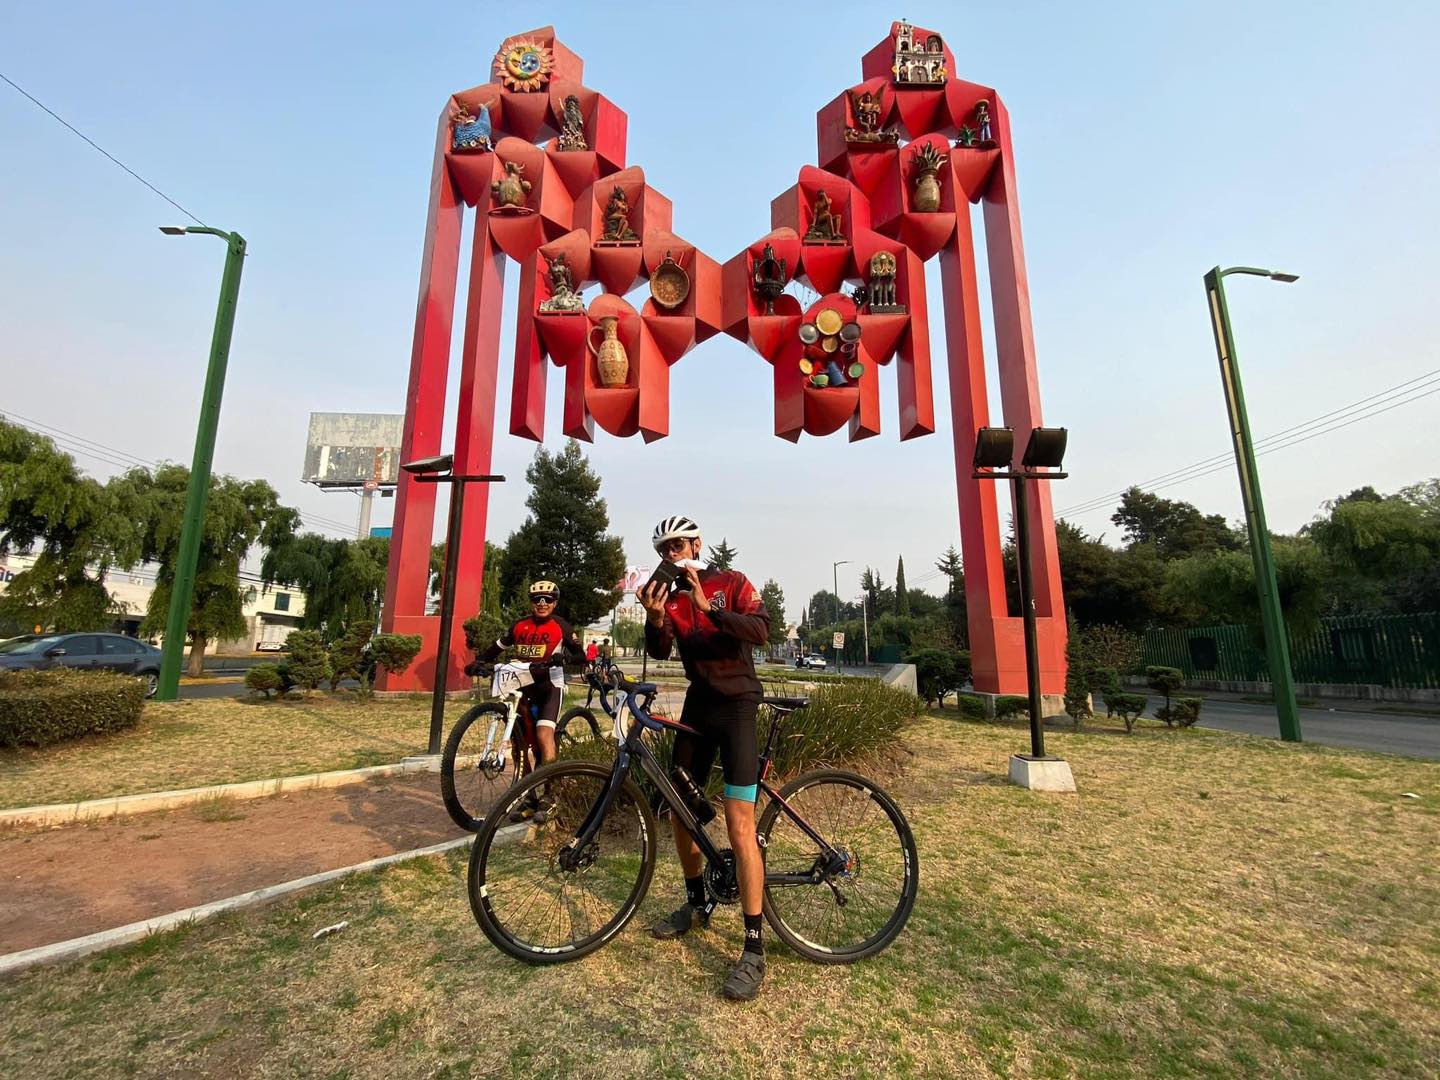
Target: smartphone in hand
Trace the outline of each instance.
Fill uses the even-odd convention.
[[[646,588],[658,582],[663,584],[668,590],[672,590],[677,584],[686,581],[686,575],[680,567],[670,561],[666,560],[660,562],[647,583]]]

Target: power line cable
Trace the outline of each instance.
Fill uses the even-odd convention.
[[[38,421],[7,410],[0,414],[14,419],[29,427],[37,433],[53,439],[59,437],[71,443],[98,449],[112,456],[127,459],[132,463],[152,467],[160,463],[156,460],[146,459],[123,450]]]
[[[1390,403],[1365,414],[1285,442],[1256,452],[1256,457],[1297,445],[1319,436],[1329,434],[1351,425],[1374,417],[1440,392],[1440,385],[1424,392]],[[1234,461],[1223,461],[1211,468],[1164,483],[1146,487],[1151,491],[1160,490],[1232,468]],[[1072,508],[1056,515],[1082,514],[1108,508],[1104,501],[1087,509]]]
[[[207,224],[164,192],[105,150],[0,71],[0,78],[50,116],[116,165],[198,224],[208,228]]]
[[[1257,455],[1288,447],[1318,436],[1336,431],[1360,420],[1367,419],[1428,396],[1440,389],[1440,368],[1405,382],[1265,437],[1255,443]],[[1233,454],[1225,453],[1201,460],[1184,467],[1059,510],[1057,516],[1088,512],[1106,505],[1133,486],[1146,490],[1157,490],[1229,468],[1233,462]]]

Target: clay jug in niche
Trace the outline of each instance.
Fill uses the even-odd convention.
[[[618,338],[618,316],[605,316],[598,319],[599,325],[591,328],[586,342],[590,350],[596,357],[601,386],[607,388],[622,387],[627,385],[629,362],[623,343]],[[594,340],[594,333],[598,330],[603,332],[603,338],[597,350]]]

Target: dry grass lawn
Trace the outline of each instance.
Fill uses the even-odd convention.
[[[244,781],[398,762],[403,756],[424,752],[429,734],[429,699],[359,701],[347,696],[329,697],[319,693],[310,698],[255,703],[242,698],[147,703],[137,728],[38,749],[0,749],[0,809]],[[452,700],[447,707],[447,725],[465,709],[469,703]]]
[[[409,863],[261,911],[154,938],[133,948],[0,983],[0,1075],[409,1077],[491,1075],[562,1077],[932,1076],[937,1077],[1436,1076],[1440,1045],[1440,765],[1198,731],[1053,733],[1050,748],[1071,760],[1081,794],[1049,797],[1005,784],[1007,754],[1026,746],[1022,729],[960,722],[951,715],[923,720],[908,731],[909,767],[892,789],[914,824],[922,859],[920,897],[909,927],[885,955],[848,968],[813,966],[772,941],[767,988],[758,1003],[736,1007],[716,993],[741,939],[736,909],[723,909],[714,929],[677,944],[652,941],[640,926],[670,910],[681,886],[668,856],[637,921],[609,948],[579,963],[534,969],[500,957],[474,926],[464,892],[464,854]],[[345,931],[314,942],[313,930],[344,919]]]

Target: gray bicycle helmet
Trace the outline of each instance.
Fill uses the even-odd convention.
[[[661,521],[656,527],[652,536],[652,545],[657,552],[663,554],[663,546],[672,539],[696,539],[701,535],[699,526],[690,518],[683,516],[671,516]]]

